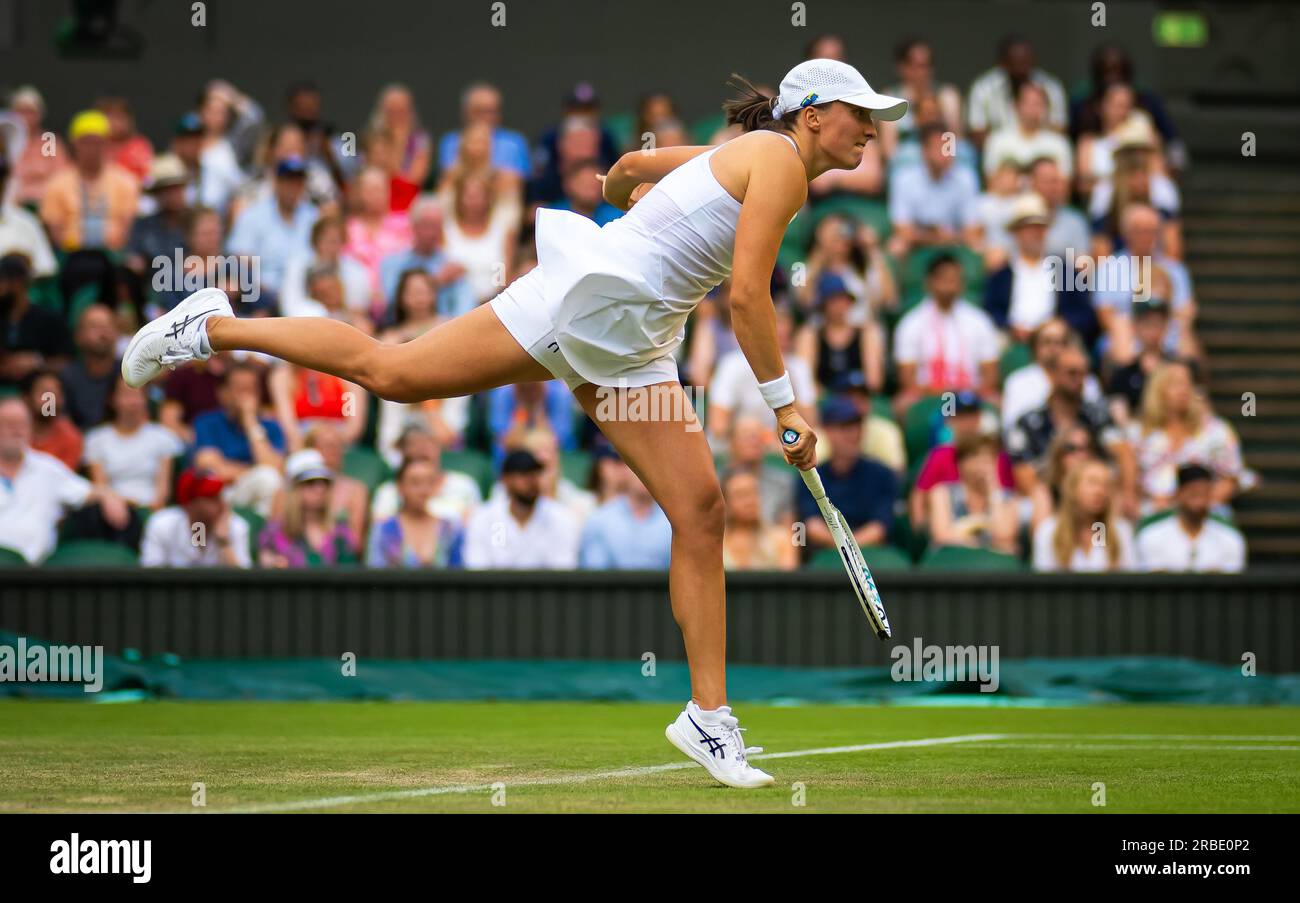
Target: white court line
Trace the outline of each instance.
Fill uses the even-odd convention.
[[[1090,750],[1094,751],[1133,750],[1204,751],[1300,751],[1300,745],[1230,745],[1221,743],[1209,744],[1178,743],[1172,744],[1133,743],[1113,744],[1071,743],[1013,743],[990,743],[981,748],[1059,750]],[[1084,736],[1076,739],[1086,739]]]
[[[1040,739],[1064,739],[1068,740],[1089,739],[1114,740],[1217,741],[1258,742],[1293,742],[1300,741],[1300,736],[1294,735],[1216,735],[1164,734],[1088,734],[1046,733],[1015,733],[1016,737]]]
[[[494,785],[479,783],[441,786],[264,804],[220,811],[230,814],[252,814],[297,811],[443,795],[492,791]],[[903,748],[925,747],[1007,739],[1013,735],[1001,734],[972,734],[964,735],[819,748],[773,753],[766,753],[747,757],[751,760],[782,759]],[[504,780],[508,787],[531,787],[576,784],[605,779],[632,778],[666,772],[701,767],[694,762],[681,761],[665,764],[621,769],[609,771],[581,773],[559,777],[519,781]]]

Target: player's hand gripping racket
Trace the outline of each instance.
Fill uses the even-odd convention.
[[[892,636],[889,622],[871,573],[862,555],[851,528],[843,515],[828,499],[820,476],[815,468],[800,471],[800,475],[814,498],[830,531],[861,607],[866,615],[878,639],[884,640]],[[785,429],[781,437],[783,442],[789,446],[799,440],[799,434],[791,429]]]

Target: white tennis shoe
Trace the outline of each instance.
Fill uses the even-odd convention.
[[[212,316],[234,317],[227,294],[218,288],[204,288],[181,301],[173,309],[142,327],[131,340],[122,359],[121,370],[124,381],[131,387],[141,387],[159,374],[164,366],[174,369],[177,364],[209,358],[212,350],[207,341],[206,322]]]
[[[745,754],[762,752],[762,747],[745,747],[738,721],[728,705],[711,712],[701,710],[693,700],[665,731],[666,738],[682,752],[706,769],[716,780],[727,786],[745,789],[774,785],[774,778],[761,770],[748,764]]]

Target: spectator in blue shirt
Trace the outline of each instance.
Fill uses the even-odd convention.
[[[440,316],[455,317],[464,314],[476,305],[475,295],[465,276],[466,268],[447,256],[443,249],[444,241],[444,214],[440,203],[433,197],[422,197],[413,204],[409,212],[413,241],[411,249],[384,256],[380,265],[380,281],[390,316],[395,315],[396,293],[402,274],[411,269],[426,271],[432,278],[437,290],[437,311]]]
[[[503,460],[512,435],[523,430],[543,428],[554,434],[561,450],[568,451],[576,448],[573,396],[558,379],[545,382],[522,383],[499,387],[488,392],[488,425],[493,438],[493,458],[498,466]]]
[[[290,259],[310,251],[310,234],[317,215],[316,208],[305,199],[306,168],[301,158],[292,157],[281,160],[276,167],[272,196],[257,201],[242,212],[234,223],[227,245],[229,253],[254,257],[259,260],[261,300],[273,306],[277,300]]]
[[[276,491],[281,487],[281,468],[286,444],[282,429],[275,420],[259,416],[262,399],[262,378],[257,368],[247,362],[233,362],[222,375],[216,393],[219,407],[194,418],[193,467],[212,473],[229,485],[227,500],[232,504],[252,507],[264,516],[268,516]]]
[[[571,163],[565,170],[563,182],[564,194],[563,199],[549,206],[582,214],[602,226],[622,216],[624,212],[603,200],[603,187],[597,176],[600,170],[596,160],[588,158]]]
[[[613,498],[599,506],[590,516],[582,534],[579,563],[583,569],[631,569],[668,570],[671,554],[672,531],[667,517],[641,482],[625,463],[620,462],[613,477],[621,489]]]
[[[531,162],[527,139],[521,133],[502,128],[502,99],[498,89],[489,83],[475,83],[466,88],[462,96],[461,110],[463,127],[484,123],[492,129],[491,160],[493,168],[506,170],[515,173],[521,178],[528,178]],[[457,159],[461,137],[461,132],[449,132],[442,137],[439,146],[439,166],[443,171],[451,168]]]
[[[845,516],[860,547],[884,543],[893,522],[895,502],[898,496],[898,480],[891,468],[862,456],[862,418],[857,406],[848,398],[836,396],[826,404],[822,414],[823,434],[831,446],[830,458],[818,469],[828,496]],[[807,541],[811,548],[834,547],[834,541],[811,494],[799,481],[798,512],[807,529]]]
[[[922,159],[919,165],[901,168],[897,173],[890,188],[889,215],[893,230],[888,249],[895,257],[903,258],[913,247],[932,245],[977,244],[980,238],[977,214],[979,191],[977,179],[968,168],[954,166],[955,158],[947,144],[950,138],[939,123],[930,123],[922,129],[920,136]]]

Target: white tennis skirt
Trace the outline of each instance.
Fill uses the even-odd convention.
[[[489,303],[500,320],[519,344],[571,389],[588,382],[601,386],[638,387],[679,380],[674,352],[680,341],[680,326],[662,321],[668,316],[679,316],[672,306],[658,300],[651,280],[642,271],[650,268],[644,248],[607,232],[585,217],[565,211],[538,210],[537,231],[538,266],[514,282]]]

